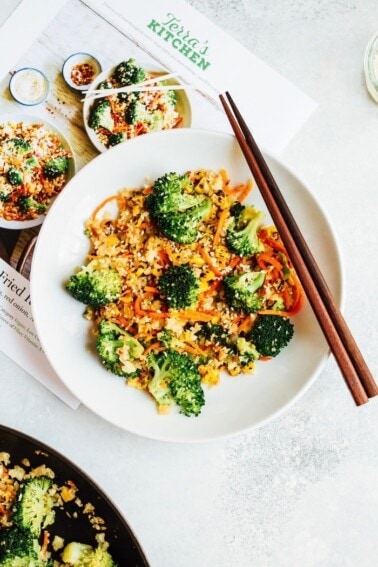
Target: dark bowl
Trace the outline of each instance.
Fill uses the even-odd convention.
[[[111,501],[97,485],[78,467],[56,451],[37,440],[13,429],[0,425],[0,451],[10,453],[11,465],[21,464],[22,459],[28,459],[32,467],[44,464],[52,469],[56,475],[54,480],[59,486],[70,480],[74,482],[78,489],[77,495],[83,503],[91,503],[95,507],[96,515],[103,518],[107,527],[106,538],[109,544],[109,552],[120,567],[148,567],[149,563],[131,528]],[[64,538],[66,543],[70,541],[79,541],[96,547],[95,531],[88,520],[88,516],[80,512],[76,504],[67,502],[62,512],[57,508],[55,523],[48,528],[53,540],[55,534]],[[66,515],[69,510],[73,512],[78,512],[76,519],[72,514]]]

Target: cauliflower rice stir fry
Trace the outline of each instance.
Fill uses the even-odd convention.
[[[148,72],[139,65],[132,58],[118,64],[110,76],[96,87],[103,90],[124,87],[128,87],[144,81],[156,78],[149,86],[154,88],[155,90],[140,92],[122,92],[103,97],[94,102],[90,110],[88,121],[89,127],[93,129],[99,141],[107,148],[118,144],[128,139],[150,132],[175,128],[181,123],[182,117],[177,110],[175,90],[156,90],[166,83],[159,81],[159,73]]]
[[[169,172],[141,189],[124,189],[98,206],[87,223],[86,232],[92,244],[87,264],[70,277],[67,288],[74,298],[86,304],[85,316],[93,320],[98,354],[108,371],[126,379],[128,385],[145,390],[153,397],[160,412],[165,413],[174,405],[185,415],[198,415],[205,402],[203,386],[218,385],[221,370],[233,376],[243,373],[254,373],[256,360],[266,360],[277,355],[293,336],[293,325],[289,318],[298,312],[303,302],[302,288],[275,227],[262,225],[264,214],[253,206],[242,204],[252,187],[252,182],[233,187],[226,171],[195,170],[182,173]],[[110,212],[109,206],[115,206],[117,213]]]
[[[109,546],[105,536],[107,527],[103,519],[96,515],[95,505],[81,501],[78,488],[71,479],[58,484],[53,470],[44,463],[33,467],[26,457],[20,462],[13,462],[10,454],[2,450],[0,454],[0,566],[5,567],[37,567],[90,566],[117,567],[108,550]],[[73,523],[82,515],[88,523],[89,530],[93,532],[93,544],[81,543],[78,532],[74,541],[67,539],[68,533],[63,525]],[[43,451],[35,451],[38,455],[44,456]],[[75,526],[71,530],[75,536]]]
[[[48,130],[42,123],[27,123],[19,121],[0,124],[0,217],[9,220],[15,220],[19,221],[33,219],[46,212],[52,198],[58,194],[64,187],[67,181],[67,175],[71,154],[64,148],[57,134]]]

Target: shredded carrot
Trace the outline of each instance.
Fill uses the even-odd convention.
[[[109,197],[108,197],[101,202],[94,210],[92,214],[91,218],[94,219],[102,208],[108,203],[114,200],[118,201],[119,206],[121,206],[122,202],[121,197],[118,195],[113,195]]]
[[[50,535],[48,531],[44,530],[43,535],[43,539],[41,549],[41,553],[44,557],[47,552],[47,550],[50,538]]]
[[[159,290],[155,287],[149,286],[147,286],[144,288],[145,292],[156,294],[160,293],[159,292]]]
[[[178,317],[190,321],[197,321],[206,322],[208,321],[213,322],[218,321],[221,317],[221,315],[214,312],[208,312],[192,310],[186,310],[182,312],[179,312]]]
[[[216,247],[219,243],[220,238],[223,227],[228,215],[229,214],[227,209],[225,209],[220,213],[217,226],[214,237],[213,244]]]
[[[203,246],[199,245],[198,245],[197,249],[200,254],[205,262],[206,262],[216,276],[222,276],[222,272],[213,264],[211,259],[209,255]]]
[[[141,308],[141,303],[143,296],[141,296],[141,295],[137,297],[134,302],[134,310],[136,315],[140,316],[144,316],[148,313]]]
[[[251,179],[244,187],[244,188],[239,194],[237,198],[238,201],[240,202],[244,201],[251,191],[253,187],[253,183]]]
[[[238,256],[233,256],[230,261],[228,265],[228,269],[229,268],[233,269],[235,267],[241,262],[243,258]]]
[[[247,315],[239,326],[238,329],[238,334],[240,334],[242,332],[247,332],[251,329],[253,320],[252,319],[251,315]]]
[[[164,350],[164,348],[159,341],[151,343],[148,347],[146,347],[143,353],[145,355],[146,355],[152,350]]]
[[[215,280],[214,280],[206,291],[204,291],[202,295],[205,297],[211,296],[212,294],[216,292],[217,289],[221,283],[221,280],[219,279]]]
[[[275,258],[271,255],[266,253],[260,253],[256,256],[259,266],[262,267],[263,270],[266,267],[265,264],[270,264],[276,268],[278,270],[282,270],[283,267],[281,263]],[[262,265],[260,266],[260,261],[262,261]]]

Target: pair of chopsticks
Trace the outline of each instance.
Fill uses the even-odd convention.
[[[378,395],[378,387],[351,333],[305,240],[268,166],[247,125],[230,94],[226,91],[227,102],[224,96],[220,94],[220,99],[239,144],[264,200],[300,280],[307,297],[330,348],[338,364],[344,379],[357,405],[365,404],[371,398]]]
[[[88,99],[93,100],[118,94],[119,93],[146,92],[156,92],[178,90],[186,89],[191,87],[191,85],[185,84],[177,84],[156,86],[156,82],[161,82],[178,77],[176,73],[168,73],[166,74],[160,75],[132,85],[109,89],[94,89],[88,93],[86,98],[83,99],[83,101]]]

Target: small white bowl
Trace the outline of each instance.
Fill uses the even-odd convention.
[[[18,103],[27,106],[34,106],[42,103],[47,97],[49,90],[49,81],[43,72],[35,68],[26,67],[18,70],[12,76],[9,83],[9,89],[12,96]]]
[[[95,78],[101,73],[102,69],[100,63],[95,57],[88,53],[83,52],[79,52],[71,55],[66,59],[63,65],[62,70],[63,77],[66,83],[73,89],[79,91],[87,90]]]

